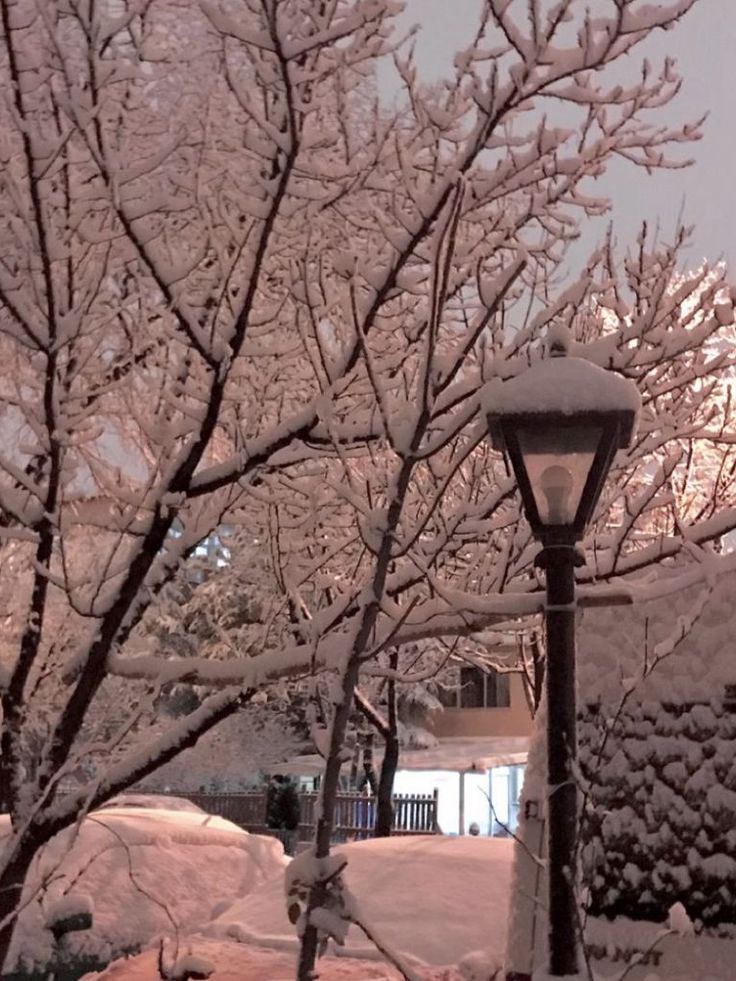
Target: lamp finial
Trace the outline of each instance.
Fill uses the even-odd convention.
[[[570,328],[564,324],[559,322],[552,325],[547,332],[547,349],[549,357],[563,357],[569,355],[574,341]]]

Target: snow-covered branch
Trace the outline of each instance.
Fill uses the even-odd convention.
[[[18,849],[0,869],[0,923],[12,908],[31,857],[48,832],[169,757],[259,689],[328,675],[326,804],[339,776],[346,719],[362,672],[373,672],[389,648],[405,675],[404,650],[436,638],[471,637],[492,625],[534,616],[542,609],[535,550],[510,474],[484,436],[482,395],[545,356],[550,339],[564,326],[578,355],[636,381],[643,402],[639,439],[615,464],[585,546],[579,603],[639,602],[728,568],[729,556],[709,557],[736,522],[736,474],[731,386],[734,359],[732,294],[721,267],[681,270],[685,228],[654,244],[646,228],[628,252],[609,237],[572,279],[566,274],[567,248],[583,220],[608,208],[596,181],[616,158],[649,169],[681,165],[680,148],[699,137],[699,123],[671,126],[667,111],[680,86],[674,67],[635,61],[649,34],[683,18],[693,1],[608,3],[593,17],[582,0],[561,4],[488,2],[446,85],[424,86],[393,23],[401,5],[391,0],[280,1],[212,0],[206,4],[121,0],[112,19],[105,4],[0,3],[3,179],[0,188],[0,408],[5,437],[0,455],[0,601],[5,625],[0,662],[0,795],[19,828]],[[54,800],[56,786],[88,745],[109,746],[110,767],[89,775],[63,806]],[[197,687],[198,706],[167,732],[156,700],[173,685]],[[391,110],[376,96],[375,71],[392,54],[403,92]],[[318,855],[329,846],[329,806],[320,823]],[[0,962],[10,936],[0,930]],[[666,579],[651,571],[669,561]]]

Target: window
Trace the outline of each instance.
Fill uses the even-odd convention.
[[[484,673],[486,688],[485,707],[491,708],[495,707],[500,708],[505,708],[510,707],[510,675],[507,673],[500,673],[494,670]]]
[[[196,558],[205,559],[214,566],[219,567],[223,567],[229,565],[230,555],[230,550],[225,543],[227,531],[221,529],[204,538],[195,548],[193,554]]]
[[[491,668],[486,670],[473,666],[466,666],[459,668],[454,685],[449,686],[440,692],[439,699],[442,705],[448,708],[506,708],[510,706],[510,677],[508,673],[501,673]]]
[[[201,584],[209,577],[211,573],[230,564],[231,553],[227,543],[232,530],[226,526],[222,526],[197,544],[192,551],[189,562],[184,568],[184,573],[188,582],[192,584]],[[181,535],[181,527],[175,524],[170,532],[171,536],[176,538]]]
[[[493,809],[491,834],[495,836],[505,836],[514,832],[518,825],[519,799],[522,787],[525,765],[517,764],[515,765],[494,767],[489,771],[490,783],[490,793]]]
[[[464,667],[460,669],[459,691],[460,707],[465,708],[485,708],[485,674],[479,669],[475,667]]]

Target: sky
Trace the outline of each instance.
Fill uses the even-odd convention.
[[[656,32],[628,58],[638,65],[645,55],[656,66],[668,55],[675,58],[684,83],[675,103],[664,110],[668,122],[694,121],[708,111],[702,141],[677,149],[682,158],[693,157],[694,165],[684,170],[659,171],[650,176],[640,169],[617,162],[599,183],[613,202],[612,218],[618,241],[623,245],[634,240],[642,219],[646,218],[653,227],[658,220],[666,239],[681,211],[686,224],[695,226],[691,243],[684,256],[687,265],[698,265],[703,258],[712,263],[725,258],[731,271],[736,273],[736,192],[734,170],[736,159],[736,121],[734,109],[736,30],[736,0],[697,0],[695,7],[673,30]],[[479,0],[408,0],[403,22],[421,24],[415,55],[421,72],[428,80],[441,77],[451,69],[454,52],[467,45],[476,22]],[[609,219],[586,220],[581,245],[586,253],[601,238]],[[590,0],[590,7],[610,9],[610,0]],[[389,92],[393,82],[388,72],[381,79],[382,89]]]

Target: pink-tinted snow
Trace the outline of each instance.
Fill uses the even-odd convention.
[[[26,898],[42,879],[48,883],[22,910],[11,946],[11,966],[19,963],[39,971],[52,955],[55,940],[46,925],[62,909],[93,909],[93,928],[70,934],[64,941],[68,953],[98,958],[102,963],[126,950],[143,948],[158,935],[197,930],[217,913],[218,904],[227,904],[280,872],[287,863],[280,843],[273,838],[247,834],[226,820],[201,813],[137,808],[109,808],[88,816],[77,834],[72,827],[59,834],[37,855],[25,893]],[[0,819],[0,845],[10,826],[4,815]]]
[[[293,953],[224,941],[215,941],[196,938],[188,943],[194,953],[210,961],[215,968],[210,981],[293,981],[295,970],[295,958]],[[347,958],[326,957],[319,961],[319,981],[400,981],[400,974],[388,965]],[[86,981],[147,981],[157,977],[157,951],[150,950],[135,958],[118,960],[100,974],[86,975]],[[456,969],[429,969],[422,974],[422,981],[466,981]]]
[[[349,844],[336,850],[349,859],[344,878],[356,901],[359,916],[387,947],[425,965],[455,965],[471,952],[483,949],[500,964],[505,945],[513,847],[512,840],[440,836],[382,838]],[[207,931],[210,936],[282,948],[296,948],[295,930],[287,918],[282,876],[267,882],[225,910]],[[345,947],[347,953],[376,958],[375,948],[356,926],[351,926]]]

